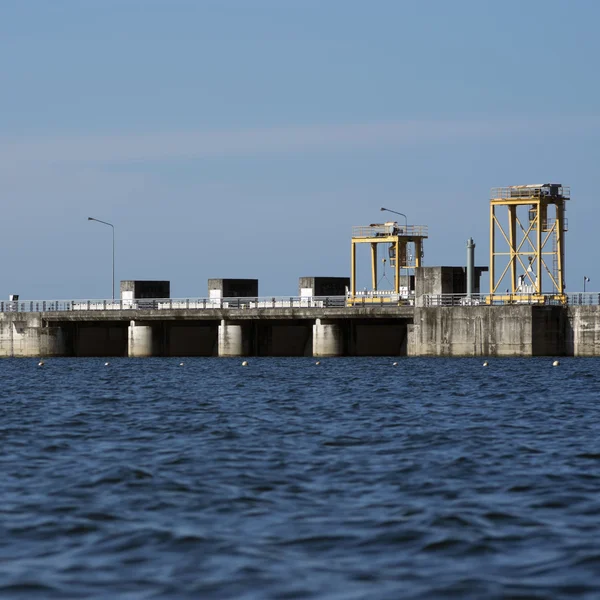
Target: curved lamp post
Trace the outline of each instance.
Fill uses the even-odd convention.
[[[405,230],[407,234],[408,232],[408,226],[406,214],[383,207],[379,209],[381,210],[379,211],[385,211],[393,213],[404,217],[405,221]]]
[[[95,221],[108,226],[112,227],[112,298],[114,301],[115,295],[115,240],[114,225],[110,223],[92,217],[88,217],[88,221]]]

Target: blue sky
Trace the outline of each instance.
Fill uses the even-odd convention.
[[[294,295],[300,275],[349,275],[350,227],[381,220],[380,205],[406,213],[410,223],[429,225],[424,263],[464,265],[466,238],[475,238],[477,264],[489,264],[489,193],[490,187],[555,180],[571,187],[573,200],[568,204],[567,291],[580,291],[584,274],[591,278],[588,290],[600,289],[595,223],[600,222],[597,175],[600,154],[599,3],[594,1],[514,1],[190,0],[6,0],[0,4],[0,191],[2,214],[0,299],[16,292],[26,299],[102,298],[111,296],[111,229],[86,220],[89,215],[116,224],[116,280],[125,279],[170,279],[173,297],[206,296],[208,277],[258,277],[263,295]],[[366,286],[369,273],[364,260],[358,277]]]

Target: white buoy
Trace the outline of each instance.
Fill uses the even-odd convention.
[[[397,362],[393,362],[392,365],[392,366],[396,366],[399,364]]]
[[[241,364],[241,366],[248,366],[248,362],[247,361],[243,361]]]
[[[486,361],[484,361],[482,365],[483,367],[487,367],[489,363]]]
[[[321,364],[320,361],[316,361],[315,365],[320,365]]]
[[[552,364],[552,366],[559,366],[560,364],[561,363],[557,360],[555,360]]]
[[[38,364],[38,366],[44,366],[45,362],[44,364],[44,361],[40,361]]]
[[[109,362],[105,362],[105,366],[110,366],[110,363]]]
[[[178,366],[184,366],[184,363],[182,362],[178,364],[180,365]]]

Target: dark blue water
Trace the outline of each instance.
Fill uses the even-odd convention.
[[[239,359],[109,359],[49,359],[42,368],[32,359],[0,360],[0,598],[325,598],[329,599],[466,598],[595,598],[600,597],[600,360],[562,359],[560,367],[552,367],[552,359],[492,360],[486,369],[480,359],[334,359],[330,360],[255,358],[244,368]]]

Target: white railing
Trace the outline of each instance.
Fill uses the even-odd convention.
[[[357,292],[356,296],[288,297],[225,298],[221,299],[209,298],[109,300],[38,300],[0,301],[0,313],[15,312],[66,312],[89,311],[150,310],[215,310],[230,309],[241,310],[264,309],[287,309],[294,308],[313,309],[355,307],[374,305],[383,307],[408,306],[443,307],[530,304],[588,306],[600,306],[600,293],[575,293],[567,294],[565,303],[553,295],[541,296],[518,294],[494,296],[490,303],[488,294],[426,294],[420,297],[400,295],[385,291],[377,292],[364,292]]]
[[[426,294],[422,296],[420,304],[425,307],[458,306],[469,306],[486,305],[486,295],[474,294],[468,296],[465,294]]]
[[[394,222],[390,222],[387,224],[373,224],[366,226],[354,226],[352,229],[352,238],[370,238],[396,236],[403,237],[403,236],[414,237],[428,237],[428,226],[424,225],[405,225]]]
[[[199,310],[222,309],[268,309],[309,308],[333,308],[346,306],[346,296],[300,297],[283,297],[269,296],[271,297],[235,298],[138,299],[107,300],[103,299],[75,300],[32,300],[6,301],[0,302],[0,312],[51,312],[139,310]]]
[[[491,189],[491,199],[540,198],[557,198],[570,199],[570,187],[557,184],[538,184],[536,185],[529,185],[502,187],[495,187]]]
[[[466,294],[426,294],[421,297],[421,302],[416,303],[426,307],[467,306],[472,306],[487,305],[491,306],[500,305],[532,304],[539,305],[569,305],[573,306],[588,305],[600,305],[600,293],[573,293],[565,295],[565,303],[554,295],[510,294],[499,295],[490,297],[488,294],[473,294],[469,296]]]

